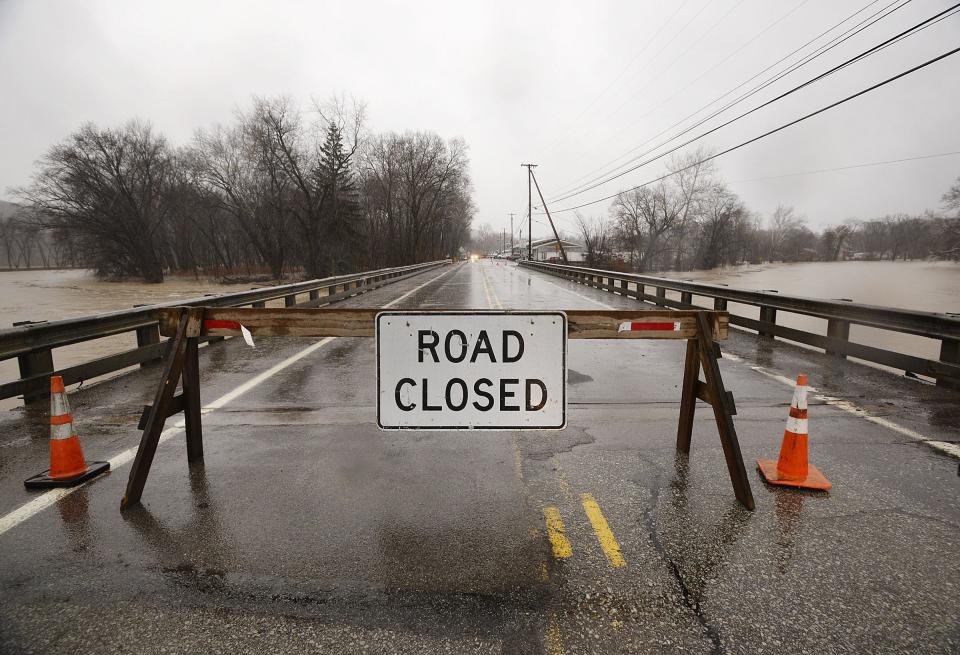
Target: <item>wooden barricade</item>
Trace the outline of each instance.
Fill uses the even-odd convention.
[[[236,308],[186,307],[163,310],[160,320],[160,333],[170,338],[160,382],[152,405],[146,407],[139,426],[143,431],[121,506],[125,509],[139,503],[166,419],[179,412],[184,412],[188,462],[203,458],[198,349],[198,338],[241,335],[241,325],[255,337],[375,337],[375,321],[380,309],[302,308]],[[754,501],[742,457],[732,417],[736,412],[732,393],[725,389],[718,364],[720,349],[716,341],[725,340],[728,334],[729,316],[726,312],[699,310],[566,310],[569,339],[683,339],[687,341],[676,449],[689,454],[697,399],[711,405],[736,499],[748,509],[754,510]],[[181,380],[183,392],[178,395],[175,390]],[[705,380],[699,380],[702,368]]]

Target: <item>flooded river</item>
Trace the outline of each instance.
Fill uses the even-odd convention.
[[[114,310],[127,309],[139,304],[165,303],[212,293],[218,294],[249,289],[254,285],[223,285],[212,279],[172,278],[161,284],[146,284],[138,282],[110,282],[99,280],[88,270],[34,270],[0,272],[0,305],[3,309],[0,327],[6,328],[19,321],[48,321],[79,317]],[[68,366],[136,347],[136,334],[132,332],[56,349],[54,353],[54,364],[57,368]],[[0,361],[0,380],[8,381],[18,378],[17,360]],[[14,407],[22,403],[13,399],[0,400],[0,410]]]
[[[721,283],[733,287],[751,290],[775,289],[783,294],[828,299],[846,298],[859,303],[935,312],[960,312],[960,263],[946,262],[859,262],[816,262],[808,263],[751,265],[705,271],[657,274],[662,276],[708,283]]]
[[[828,263],[774,264],[662,275],[683,279],[722,284],[750,290],[775,289],[784,294],[826,298],[848,298],[856,302],[938,312],[960,313],[960,264],[941,262],[836,262]],[[55,320],[132,307],[137,304],[162,303],[212,293],[223,293],[248,289],[253,285],[222,285],[212,279],[172,278],[162,284],[151,285],[134,282],[108,282],[97,280],[89,271],[69,270],[37,270],[0,272],[0,306],[3,310],[2,328],[23,320]],[[854,326],[851,331],[851,340],[932,358],[939,356],[939,341]],[[136,346],[135,335],[130,333],[58,349],[53,353],[56,367],[67,366]],[[820,319],[780,313],[777,321],[786,325],[825,334],[826,322]],[[0,379],[11,380],[17,377],[17,360],[0,362]],[[730,312],[758,318],[758,308],[730,303]],[[0,401],[0,409],[8,409],[18,404],[13,400]],[[695,299],[700,305],[711,306],[705,299]]]
[[[850,262],[815,262],[811,263],[751,265],[706,271],[657,274],[662,276],[707,283],[717,283],[748,290],[775,290],[782,294],[827,299],[847,299],[859,303],[942,313],[960,313],[960,263],[911,261],[907,262]],[[933,359],[939,358],[940,342],[936,340],[853,325],[849,339],[857,342]],[[777,323],[825,335],[826,320],[778,311]],[[730,302],[728,309],[732,313],[759,319],[759,308]],[[706,306],[712,305],[695,296],[694,302]]]

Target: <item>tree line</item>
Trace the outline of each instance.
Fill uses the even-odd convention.
[[[936,258],[960,261],[960,178],[943,197],[944,214],[929,211],[917,216],[898,214],[867,220],[852,219],[815,233],[792,207],[781,205],[768,217],[750,211],[720,178],[712,163],[699,163],[706,153],[696,151],[687,156],[673,159],[668,166],[669,175],[656,184],[620,193],[610,204],[607,215],[590,218],[577,214],[577,237],[585,247],[588,265],[642,272],[701,269],[745,263],[815,261],[835,261],[843,259],[887,260]]]
[[[12,235],[27,231],[41,241],[53,265],[91,267],[102,277],[135,277],[158,283],[172,271],[221,276],[262,273],[278,280],[292,276],[312,278],[444,258],[456,254],[467,241],[474,212],[467,147],[461,139],[445,140],[432,132],[367,133],[363,105],[337,98],[304,111],[289,97],[256,98],[228,124],[198,130],[190,143],[175,147],[148,123],[134,120],[113,129],[88,123],[51,148],[37,164],[30,185],[14,191],[23,208],[3,223]],[[0,225],[0,239],[8,231]]]

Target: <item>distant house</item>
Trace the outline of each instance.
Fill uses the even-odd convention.
[[[533,239],[531,246],[533,261],[556,261],[562,263],[562,255],[556,238]],[[572,263],[585,261],[586,249],[582,244],[568,240],[562,239],[560,241],[566,254],[568,261]],[[525,259],[527,255],[527,243],[514,245],[513,254],[515,258]]]

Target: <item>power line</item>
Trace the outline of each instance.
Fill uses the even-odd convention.
[[[816,59],[906,5],[910,0],[894,8],[878,18],[873,18],[901,0],[895,0],[893,2],[844,33],[834,38],[832,43],[825,44],[767,81],[761,83],[711,114],[701,119],[655,146],[630,159],[600,176],[596,176],[587,182],[551,201],[562,201],[580,193],[594,188],[659,158],[654,158],[635,167],[615,174],[618,170],[652,153],[693,130],[795,71]],[[851,60],[822,74],[811,80],[713,129],[719,129],[792,93],[837,71],[856,60],[865,57],[890,45],[893,41],[903,37],[902,33]],[[673,127],[682,123],[692,115],[688,116],[662,131],[642,144],[630,150],[627,154],[634,152]],[[661,155],[671,154],[675,149]],[[917,28],[915,26],[906,32]],[[700,136],[707,136],[708,132]]]
[[[881,0],[873,0],[871,2],[800,46],[733,88],[662,130],[637,146],[632,148],[622,155],[592,170],[586,174],[578,178],[550,200],[552,201],[579,189],[617,170],[622,164],[614,167],[581,183],[581,181],[623,159],[645,146],[655,139],[683,123],[744,86],[839,27]],[[741,96],[704,120],[699,122],[695,127],[740,102],[754,93],[777,81],[812,60],[812,58],[807,58],[777,74],[765,83],[754,88],[750,94]],[[717,68],[718,64],[688,83],[685,87],[640,117],[644,118],[713,70]],[[850,29],[854,29],[902,0],[895,0],[885,7]],[[825,52],[839,44],[831,45],[829,41],[817,50],[830,46]],[[894,10],[907,4],[912,0],[908,0]],[[833,38],[834,42],[840,36]],[[887,17],[889,13],[881,17]]]
[[[722,60],[715,65],[710,69],[697,78],[698,80],[721,65],[729,60],[769,31],[788,17],[794,13],[809,2],[809,0],[803,0],[796,5],[786,13],[781,16],[758,32],[752,37],[735,50]],[[603,143],[607,143],[617,136],[615,134],[610,137],[606,139]],[[617,108],[611,115],[615,114],[619,110],[623,103],[617,107]],[[841,22],[841,24],[847,20],[849,20],[849,16],[848,18]],[[644,116],[648,115],[651,112],[647,112]],[[660,107],[663,103],[662,103],[656,107]],[[578,178],[577,182],[578,181],[583,178]],[[602,168],[606,165],[599,167]],[[874,0],[875,2],[880,0]],[[859,11],[853,14],[859,13]],[[551,199],[552,202],[555,199]],[[591,173],[586,174],[590,175]],[[907,0],[908,2],[911,0]]]
[[[681,168],[644,183],[602,198],[575,206],[557,210],[553,213],[572,211],[613,199],[622,193],[627,193],[658,182],[751,144],[811,118],[884,86],[953,55],[960,51],[960,46],[929,60],[844,98],[736,145]]]
[[[895,43],[901,39],[909,37],[954,14],[960,5],[959,2],[945,10],[880,43],[832,68],[749,110],[738,115],[660,154],[587,186],[582,189],[552,200],[552,202],[563,201],[601,186],[662,158],[723,128],[800,90]],[[694,129],[695,125],[630,161],[635,161]]]
[[[675,57],[667,66],[663,68],[654,76],[647,81],[647,84],[654,82],[677,63],[681,59],[689,53],[695,46],[699,45],[703,38],[715,29],[720,24],[736,9],[742,4],[744,0],[740,0],[737,4],[732,7],[715,22],[696,38],[693,41],[682,53]],[[635,92],[626,98],[611,112],[608,115],[612,117],[620,111],[637,93]],[[685,28],[703,12],[709,2],[700,9],[683,28]],[[784,16],[785,17],[808,2],[810,0],[804,0]]]
[[[873,162],[867,162],[837,167],[797,172],[731,181],[729,184],[735,184],[769,180],[839,171],[896,164],[900,163],[946,157],[960,155],[960,150],[949,152],[909,157],[897,159]]]

